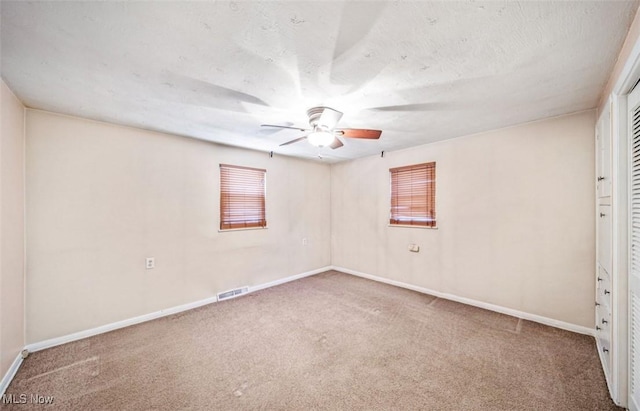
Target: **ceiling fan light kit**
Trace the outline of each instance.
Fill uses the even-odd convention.
[[[326,131],[318,130],[320,131],[315,131],[309,134],[307,137],[308,142],[313,145],[317,147],[324,147],[329,145],[333,142],[335,138],[332,132]]]

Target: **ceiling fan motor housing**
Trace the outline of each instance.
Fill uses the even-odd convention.
[[[313,107],[307,110],[307,114],[309,118],[309,123],[311,127],[315,129],[322,114],[327,107],[321,106],[317,106],[319,107]]]

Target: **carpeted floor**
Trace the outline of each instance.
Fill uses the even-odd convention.
[[[234,299],[31,354],[25,361],[6,393],[54,396],[54,405],[2,405],[6,410],[49,409],[98,410],[254,409],[409,410],[604,410],[617,409],[609,398],[593,338],[395,287],[332,271]]]

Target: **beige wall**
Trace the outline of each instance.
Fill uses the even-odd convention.
[[[218,145],[189,139],[27,109],[27,202],[28,222],[27,340],[28,344],[198,300],[236,286],[255,285],[326,266],[330,264],[592,328],[594,244],[593,206],[594,111],[585,112],[404,150],[331,166]],[[268,171],[268,230],[218,233],[218,163],[265,167]],[[437,161],[437,230],[388,227],[388,168],[426,161]],[[156,269],[144,270],[144,258],[156,257]],[[408,243],[421,245],[420,254],[409,253]],[[309,246],[301,245],[306,236]]]
[[[337,266],[406,283],[587,327],[593,327],[594,274],[594,134],[595,112],[590,111],[455,139],[372,157],[336,164],[332,168],[332,263]],[[430,161],[437,161],[437,229],[389,227],[389,168]],[[411,242],[421,246],[420,253],[411,253],[406,248]]]
[[[24,218],[24,171],[25,167],[24,156],[24,107],[3,81],[0,80],[0,256],[0,378],[5,374],[25,344],[24,337],[25,328],[24,317],[24,248],[25,223]]]
[[[271,158],[265,153],[222,146],[195,140],[27,109],[27,213],[28,217],[27,342],[33,343],[213,296],[218,292],[238,286],[256,285],[330,265],[330,167],[324,164],[277,156]],[[219,233],[219,162],[267,169],[267,206],[268,229]],[[145,270],[144,263],[147,256],[155,257],[156,269]],[[302,238],[308,238],[308,246],[302,244]]]

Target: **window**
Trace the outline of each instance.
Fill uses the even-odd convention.
[[[220,169],[220,230],[266,227],[265,199],[266,183],[266,170],[221,164]]]
[[[435,202],[435,162],[420,164],[390,169],[391,185],[391,202],[390,225],[402,225],[432,227],[436,227]]]

